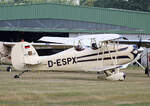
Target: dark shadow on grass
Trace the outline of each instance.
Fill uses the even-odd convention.
[[[94,78],[96,79],[82,77],[54,77],[56,78],[52,78],[55,79],[68,80],[73,80],[80,81],[78,80],[87,81],[106,81],[105,78],[100,78],[102,79],[98,78],[100,79]],[[96,76],[95,75],[95,77],[96,77]]]

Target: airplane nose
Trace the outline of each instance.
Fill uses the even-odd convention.
[[[141,46],[139,49],[137,45],[133,45],[134,50],[133,48],[133,50],[137,52],[137,54],[139,54],[143,52],[144,50]]]
[[[137,45],[133,45],[134,50],[138,50],[138,46]]]

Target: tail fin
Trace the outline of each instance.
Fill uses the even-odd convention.
[[[36,51],[33,46],[29,43],[25,42],[19,42],[21,43],[17,43],[12,49],[11,54],[11,59],[13,67],[18,70],[28,70],[28,67],[27,66],[31,65],[35,65],[40,64],[40,60],[38,55]]]

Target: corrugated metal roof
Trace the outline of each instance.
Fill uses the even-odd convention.
[[[139,12],[123,10],[113,9],[100,8],[90,7],[72,6],[68,5],[54,4],[44,3],[46,4],[33,4],[10,6],[2,6],[0,7],[0,11],[1,15],[0,16],[0,20],[12,20],[31,19],[50,19],[48,18],[55,19],[59,19],[70,20],[79,21],[90,22],[116,25],[123,26],[131,28],[136,28],[140,30],[136,31],[99,31],[101,30],[97,31],[93,30],[94,31],[84,30],[80,31],[76,30],[54,30],[54,32],[82,32],[101,33],[126,33],[143,33],[150,34],[150,13],[146,12]],[[25,28],[13,28],[2,27],[4,28],[0,28],[0,30],[9,30],[28,31],[48,31],[48,32],[52,31],[53,33],[53,30],[44,29],[44,28],[39,29]]]

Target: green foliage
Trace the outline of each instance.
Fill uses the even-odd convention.
[[[129,10],[144,11],[150,11],[150,1],[148,0],[97,0],[94,2],[94,6],[97,7],[112,8],[125,9]]]
[[[24,4],[35,4],[38,3],[36,4],[41,3],[56,3],[65,4],[74,5],[73,1],[71,0],[70,1],[66,0],[6,0],[8,1],[4,0],[1,0],[0,3],[0,4],[4,5],[2,4],[11,4],[9,3],[17,5]]]
[[[129,10],[144,11],[150,12],[150,0],[80,0],[80,4],[84,6],[100,7],[106,8],[110,8],[125,9]],[[69,0],[1,0],[0,3],[1,4],[11,4],[9,3],[19,4],[24,3],[22,4],[29,3],[60,3],[65,4],[74,5],[73,0],[67,1]]]
[[[97,0],[80,0],[80,4],[82,5],[89,6],[94,6],[94,2]]]

